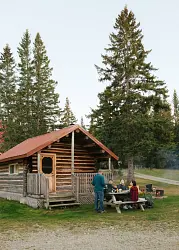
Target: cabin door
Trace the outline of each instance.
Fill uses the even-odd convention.
[[[56,192],[56,156],[55,154],[51,154],[43,153],[45,154],[40,154],[40,172],[44,174],[45,174],[46,178],[47,176],[49,180],[49,192]]]

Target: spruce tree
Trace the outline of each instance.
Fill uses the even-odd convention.
[[[1,126],[0,127],[0,131],[3,136],[2,140],[0,141],[3,141],[2,150],[4,151],[10,148],[16,144],[15,140],[16,122],[16,108],[15,110],[16,104],[16,76],[15,67],[16,67],[14,58],[13,57],[11,50],[8,44],[4,47],[4,48],[0,58],[0,122]]]
[[[67,96],[66,99],[66,100],[64,109],[62,110],[61,125],[64,127],[71,126],[69,125],[74,124],[77,122],[77,118],[76,120],[75,116],[72,111],[70,106],[70,102]]]
[[[34,135],[35,126],[34,125],[34,118],[32,113],[33,95],[33,84],[34,72],[32,62],[32,57],[31,38],[28,30],[26,30],[19,45],[18,49],[19,61],[18,65],[19,77],[18,82],[17,103],[17,118],[18,118],[17,122],[18,130],[17,128],[18,143]]]
[[[174,140],[176,148],[177,152],[179,148],[179,101],[178,96],[176,90],[174,90],[173,97],[173,112],[174,128]]]
[[[37,33],[34,44],[33,53],[33,57],[34,57],[33,61],[34,75],[33,98],[33,117],[35,122],[35,126],[36,130],[35,131],[36,135],[42,134],[54,129],[54,125],[55,125],[58,119],[59,115],[59,95],[55,92],[55,88],[58,83],[52,79],[52,70],[53,70],[50,66],[50,61],[47,55],[47,51],[39,33]]]
[[[178,96],[176,90],[174,90],[173,97],[173,112],[174,110],[173,115],[175,124],[179,122],[179,101]]]
[[[92,110],[91,115],[93,122],[93,131],[95,125],[95,132],[98,137],[115,152],[119,155],[122,160],[128,164],[128,183],[134,178],[134,170],[133,165],[135,156],[141,156],[149,154],[156,145],[160,146],[160,139],[154,137],[154,127],[165,124],[167,120],[160,115],[162,111],[170,112],[169,106],[166,100],[168,91],[164,82],[157,79],[154,73],[156,70],[150,62],[146,62],[147,57],[150,52],[149,50],[145,50],[142,41],[143,37],[139,22],[138,24],[132,11],[128,11],[126,6],[117,17],[114,27],[114,32],[110,34],[110,44],[105,50],[106,53],[102,56],[103,67],[96,66],[99,76],[99,81],[109,83],[103,92],[98,95],[99,99],[99,104],[96,110]],[[171,133],[165,131],[166,135],[165,142],[171,140]]]
[[[85,126],[83,117],[81,117],[81,119],[80,124],[82,128],[86,129],[86,126]]]

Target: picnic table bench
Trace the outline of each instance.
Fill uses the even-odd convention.
[[[107,205],[112,206],[116,208],[117,213],[121,213],[121,206],[126,205],[140,204],[139,205],[141,210],[143,211],[145,210],[144,207],[146,201],[148,201],[144,198],[139,198],[138,201],[127,201],[117,200],[116,197],[120,197],[121,195],[125,195],[129,193],[130,191],[128,190],[127,190],[120,192],[116,193],[110,192],[112,193],[108,193],[108,196],[111,196],[111,199],[105,201],[105,205]]]

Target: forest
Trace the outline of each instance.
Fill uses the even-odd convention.
[[[125,6],[121,12],[117,17],[112,30],[109,36],[109,42],[101,57],[101,66],[95,65],[94,70],[97,70],[100,82],[104,85],[104,90],[98,94],[99,103],[97,107],[91,107],[90,114],[85,114],[88,119],[89,123],[86,128],[116,154],[120,157],[120,167],[128,167],[129,171],[129,175],[133,175],[134,166],[138,167],[157,168],[179,168],[179,99],[176,90],[173,90],[173,97],[169,96],[169,92],[165,81],[157,77],[157,68],[147,59],[152,50],[146,50],[143,41],[142,29],[133,12]],[[1,53],[0,58],[0,152],[4,152],[28,138],[36,136],[77,123],[77,120],[73,112],[69,98],[66,96],[66,102],[63,109],[60,104],[60,94],[56,89],[58,83],[53,77],[53,71],[44,42],[38,32],[33,42],[30,33],[27,29],[21,39],[17,49],[18,57],[15,61],[10,45],[6,44]],[[81,119],[80,124],[85,127],[83,120],[83,114],[81,114]]]

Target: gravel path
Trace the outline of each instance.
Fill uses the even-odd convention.
[[[63,228],[59,228],[54,230],[50,230],[38,229],[38,231],[22,233],[15,232],[9,233],[11,232],[0,233],[0,249],[7,250],[23,250],[27,249],[34,250],[92,250],[96,249],[99,250],[141,250],[145,249],[150,250],[179,250],[179,233],[176,231],[167,230],[164,226],[158,227],[158,226],[147,228],[143,227],[143,230],[140,226],[135,232],[126,225],[124,228],[119,229],[119,227],[106,227],[99,229],[88,229],[78,228],[70,230]]]
[[[178,185],[179,185],[179,181],[168,179],[157,177],[149,175],[142,174],[136,173],[135,172],[135,177],[146,179],[165,183],[169,184]]]

